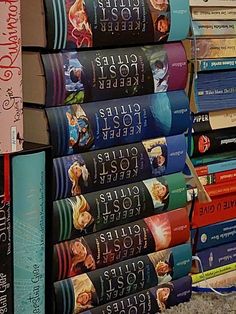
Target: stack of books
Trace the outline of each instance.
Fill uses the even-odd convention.
[[[185,166],[186,152],[185,133],[189,126],[190,116],[189,102],[185,92],[188,71],[186,53],[180,40],[186,38],[189,28],[189,1],[122,1],[78,0],[44,1],[31,2],[22,0],[23,42],[26,48],[23,54],[24,112],[25,138],[31,141],[53,144],[52,222],[51,237],[53,242],[52,267],[54,306],[55,313],[107,313],[112,309],[138,311],[142,308],[153,314],[166,308],[188,300],[191,296],[191,278],[189,274],[192,262],[189,221],[187,210],[186,185],[182,172]],[[37,37],[33,35],[37,27]]]
[[[236,244],[235,240],[236,208],[236,182],[235,178],[236,170],[236,111],[235,107],[236,85],[236,5],[235,1],[225,0],[204,1],[200,0],[191,0],[192,28],[192,36],[190,42],[189,56],[192,73],[191,107],[195,112],[193,124],[192,145],[192,161],[198,176],[212,200],[211,202],[202,205],[196,200],[192,213],[192,227],[193,251],[200,257],[207,278],[214,277],[211,281],[212,286],[218,286],[220,282],[225,283],[224,279],[220,281],[220,277],[216,277],[226,272],[231,272],[229,276],[235,279],[235,254]],[[203,274],[193,275],[193,283],[204,279]],[[201,272],[198,262],[193,268],[193,272]],[[200,285],[205,286],[204,281]]]

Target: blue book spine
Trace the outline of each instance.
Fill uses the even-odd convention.
[[[15,156],[12,161],[13,185],[13,231],[14,273],[14,313],[28,314],[31,313],[45,313],[45,152]]]
[[[184,169],[186,156],[186,143],[185,136],[182,134],[173,136],[153,139],[131,144],[100,150],[66,156],[58,158],[54,158],[53,162],[54,178],[54,189],[53,196],[55,200],[78,195],[82,193],[92,192],[96,190],[100,190],[128,183],[131,183],[151,178],[182,171]]]
[[[199,257],[202,263],[203,269],[205,271],[212,269],[230,264],[236,262],[236,242],[226,244],[207,249],[197,253],[196,255]],[[198,270],[200,273],[200,268],[198,265]]]
[[[153,94],[145,96],[139,96],[84,104],[59,107],[52,107],[46,109],[49,125],[50,138],[54,151],[54,156],[62,156],[85,151],[99,149],[137,142],[147,139],[162,136],[167,136],[184,133],[190,125],[190,118],[189,101],[187,96],[184,91],[175,91],[173,92]]]
[[[217,59],[199,60],[198,62],[199,66],[198,70],[201,71],[208,71],[225,70],[229,70],[236,69],[236,58],[227,58],[223,59]]]
[[[199,229],[195,229],[191,230],[191,236],[193,245],[196,251],[200,251],[208,248],[236,241],[236,219],[212,225],[209,225],[205,227],[200,227]]]

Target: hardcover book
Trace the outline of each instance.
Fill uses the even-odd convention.
[[[54,245],[53,254],[53,265],[54,281],[60,280],[114,264],[130,258],[151,253],[152,252],[159,251],[188,241],[190,235],[189,226],[189,222],[186,208],[182,208],[174,211],[155,215],[141,220],[88,235],[68,241],[63,242]]]
[[[205,203],[200,203],[199,201],[195,201],[193,209],[193,212],[191,220],[191,224],[192,228],[197,228],[214,224],[235,218],[236,202],[236,193],[225,195],[213,198],[211,202]]]
[[[22,93],[22,64],[21,43],[20,4],[20,0],[16,0],[12,1],[0,1],[0,34],[1,38],[0,51],[0,124],[1,128],[0,137],[0,154],[16,152],[22,150],[23,146],[23,117],[22,110],[23,106]]]
[[[180,42],[161,45],[144,46],[125,48],[83,51],[79,52],[73,51],[61,53],[46,54],[42,54],[35,52],[23,52],[23,74],[24,102],[49,106],[54,106],[66,104],[76,104],[134,96],[137,96],[168,91],[185,89],[187,77],[187,63],[186,54],[183,46]]]
[[[186,185],[184,177],[182,173],[178,173],[170,175],[138,182],[132,184],[122,185],[115,188],[112,188],[65,199],[54,201],[53,206],[52,221],[53,219],[52,234],[53,242],[55,243],[71,239],[95,232],[114,227],[153,215],[158,214],[178,208],[186,206],[187,202],[186,195]]]
[[[106,1],[96,0],[59,0],[61,1],[41,0],[33,1],[22,0],[22,17],[23,39],[23,46],[43,47],[49,49],[66,49],[98,47],[113,46],[118,42],[120,47],[129,44],[146,44],[171,41],[178,41],[187,37],[189,26],[189,6],[187,0],[166,0],[161,2],[153,0],[127,1],[120,1],[110,0]],[[35,35],[35,29],[37,29],[37,38]],[[28,27],[33,24],[35,27]]]
[[[123,184],[132,183],[143,180],[182,171],[185,167],[186,151],[186,143],[185,136],[183,134],[164,138],[158,138],[141,142],[95,151],[56,158],[53,161],[53,168],[54,172],[53,177],[54,181],[53,188],[53,199],[55,200],[100,190],[117,186]]]
[[[203,269],[205,271],[219,267],[234,263],[236,262],[236,253],[235,255],[236,247],[236,242],[232,242],[234,243],[230,243],[211,248],[196,253],[196,254],[200,259],[202,263]],[[198,264],[198,262],[196,262],[192,268],[192,272],[194,273],[198,272],[202,272]]]
[[[117,312],[122,313],[126,312],[128,313],[134,311],[136,313],[155,314],[169,308],[188,301],[190,300],[191,296],[192,289],[191,284],[191,276],[186,276],[184,277],[173,281],[168,283],[158,285],[149,289],[109,303],[102,306],[95,307],[81,313],[86,314],[108,314]]]
[[[195,250],[198,251],[206,249],[212,247],[236,241],[236,219],[232,219],[224,222],[222,222],[204,227],[193,229],[191,231],[192,244]]]
[[[228,151],[232,151],[236,150],[236,127],[231,127],[233,128],[224,128],[216,130],[208,131],[200,131],[202,132],[192,134],[191,141],[191,156],[194,157],[210,154],[219,153],[222,151],[226,152]]]
[[[236,7],[228,7],[230,8],[224,7],[192,7],[191,10],[191,15],[193,20],[236,20]]]
[[[64,280],[54,283],[55,301],[55,313],[62,313],[67,314],[75,312],[80,313],[87,309],[102,305],[107,303],[161,284],[163,284],[187,275],[191,269],[192,259],[191,248],[190,244],[183,244],[169,249],[130,259],[105,268],[89,272],[88,274],[83,274]],[[80,300],[80,296],[85,287],[90,296],[84,307]],[[165,263],[166,267],[163,267]]]
[[[198,133],[207,131],[211,131],[221,129],[231,128],[235,127],[236,123],[236,109],[225,109],[223,110],[207,112],[203,112],[194,114],[194,116],[192,130],[194,133]]]
[[[213,21],[193,21],[192,23],[193,31],[193,35],[197,37],[212,36],[212,37],[223,36],[235,36],[236,34],[236,21],[219,21],[215,20]]]
[[[173,92],[153,94],[149,95],[103,101],[79,105],[77,104],[69,106],[52,107],[45,110],[25,106],[24,111],[24,135],[26,140],[46,144],[52,143],[54,156],[62,156],[84,151],[100,149],[125,144],[137,142],[150,138],[161,136],[167,136],[184,133],[188,128],[190,124],[190,111],[188,98],[184,91],[173,91]]]

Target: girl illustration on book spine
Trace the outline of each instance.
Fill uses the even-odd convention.
[[[164,312],[168,307],[168,300],[171,295],[171,294],[173,290],[173,284],[172,283],[168,283],[160,285],[156,291],[156,297],[157,303],[161,312]]]
[[[73,196],[80,195],[81,193],[81,183],[84,182],[82,183],[86,186],[88,185],[88,181],[89,173],[87,168],[85,164],[79,161],[74,161],[72,165],[70,166],[68,171],[69,179],[71,180],[72,184],[71,193]]]

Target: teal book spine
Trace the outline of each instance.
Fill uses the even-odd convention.
[[[14,313],[28,314],[33,313],[41,314],[45,312],[45,158],[45,152],[36,153],[16,156],[12,158],[12,171],[13,175],[12,179],[13,199],[13,253],[14,289]]]

